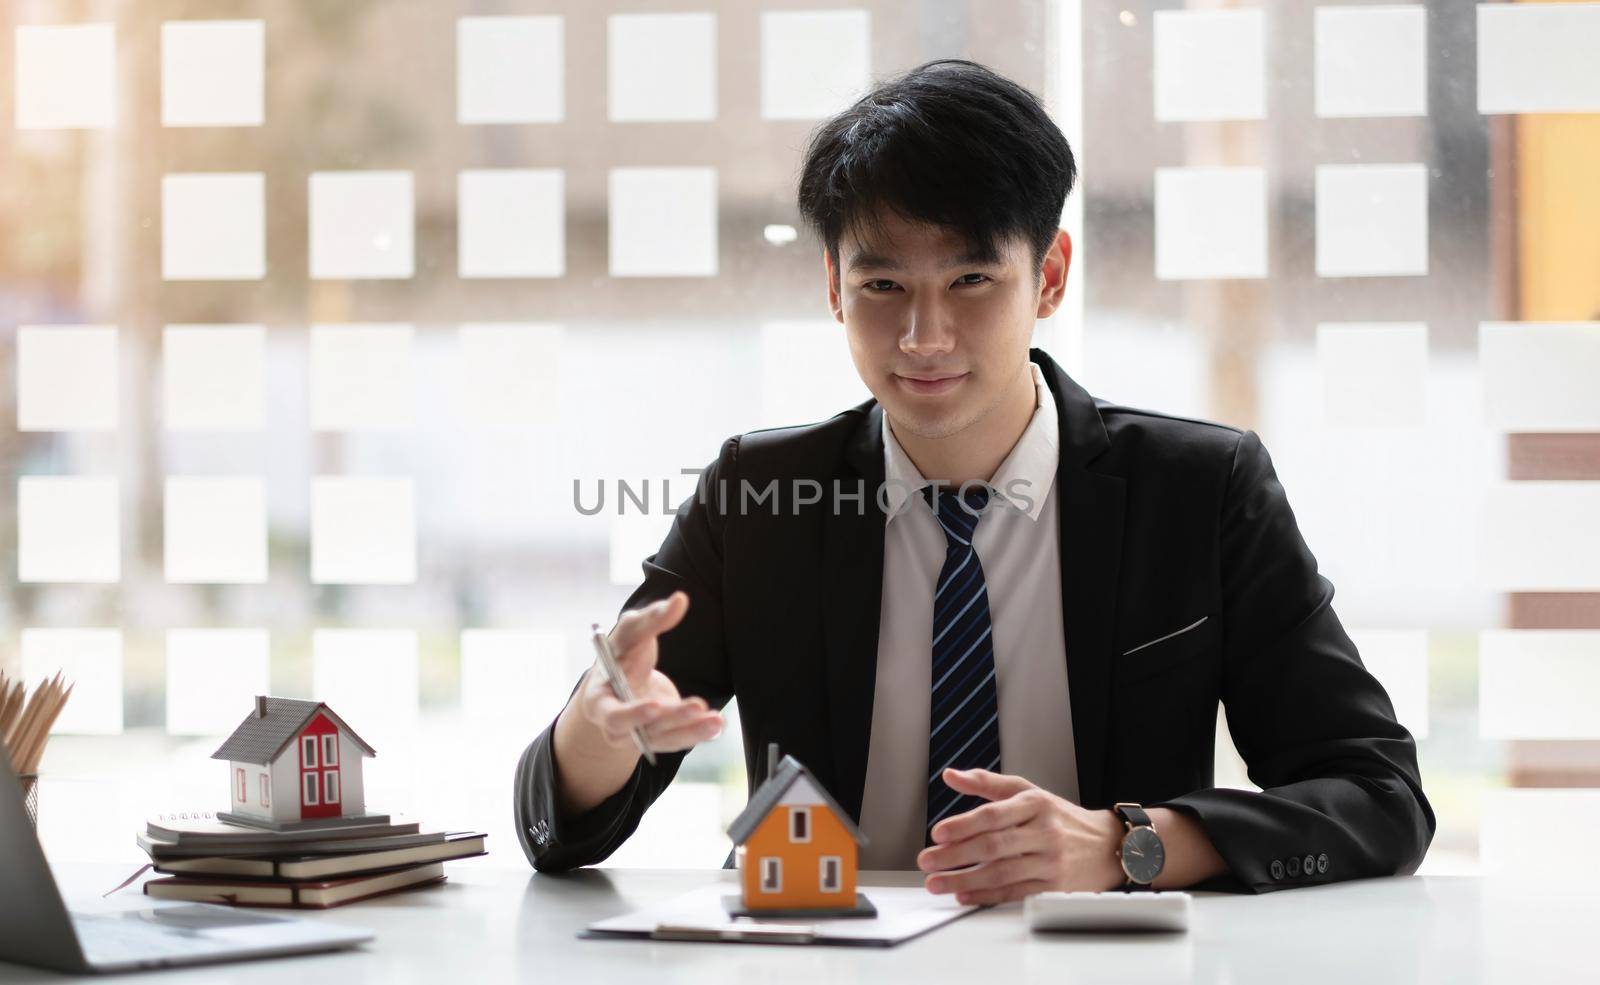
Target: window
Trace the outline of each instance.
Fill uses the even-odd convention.
[[[315,806],[319,804],[319,791],[318,774],[313,772],[303,773],[303,805],[310,806]]]
[[[338,737],[335,733],[322,736],[322,766],[327,767],[336,767],[339,761],[338,748]]]
[[[236,768],[236,800],[242,804],[248,802],[246,784],[245,772],[243,768]]]
[[[811,829],[810,820],[811,808],[807,806],[790,807],[789,818],[790,822],[789,831],[789,839],[791,843],[808,843],[811,839]]]
[[[260,806],[265,807],[270,807],[270,784],[268,775],[263,773],[258,776],[259,784],[259,794]]]
[[[302,736],[302,768],[317,766],[317,743],[316,736]]]
[[[840,856],[822,856],[819,861],[819,886],[822,892],[839,892],[841,888],[842,860]]]
[[[776,893],[781,891],[782,882],[781,867],[781,859],[773,857],[767,857],[760,860],[760,890],[764,893]]]
[[[323,772],[324,786],[323,803],[328,804],[336,804],[340,802],[339,775],[337,771]]]

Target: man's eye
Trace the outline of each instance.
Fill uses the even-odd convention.
[[[879,279],[866,282],[863,286],[869,291],[876,292],[885,292],[893,290],[897,285],[892,281]]]
[[[979,273],[970,273],[958,278],[957,284],[971,285],[980,284],[990,279],[987,275]]]

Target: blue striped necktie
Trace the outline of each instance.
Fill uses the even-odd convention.
[[[931,844],[931,828],[940,819],[969,810],[985,802],[980,796],[957,794],[940,777],[944,768],[998,770],[1001,754],[991,617],[982,565],[972,545],[973,534],[990,495],[987,487],[972,487],[962,497],[953,490],[937,491],[930,485],[920,490],[934,510],[948,542],[945,559],[938,578],[933,607],[928,795],[926,811],[925,844]]]

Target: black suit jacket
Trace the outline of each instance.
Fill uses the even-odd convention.
[[[1254,432],[1120,406],[1091,397],[1040,350],[1032,350],[1058,406],[1061,434],[1057,483],[1065,647],[1068,676],[1081,804],[1094,809],[1126,800],[1183,811],[1200,821],[1231,873],[1210,887],[1264,891],[1302,884],[1415,871],[1431,839],[1436,820],[1421,788],[1414,745],[1379,683],[1369,674],[1331,606],[1334,590],[1303,540],[1266,450]],[[762,779],[768,741],[804,762],[854,818],[860,818],[874,696],[885,521],[874,491],[884,479],[881,407],[871,401],[818,424],[753,432],[727,440],[655,555],[644,562],[645,581],[627,602],[629,609],[683,588],[692,599],[684,622],[660,639],[660,667],[685,695],[700,695],[718,709],[737,696],[751,789]],[[636,827],[642,814],[674,777],[683,753],[640,764],[620,791],[580,817],[561,815],[548,727],[523,753],[514,782],[517,829],[529,859],[540,871],[564,870],[605,859]],[[1213,787],[1214,731],[1219,699],[1257,792]],[[1129,652],[1203,618],[1199,627]],[[776,501],[756,498],[777,479]]]

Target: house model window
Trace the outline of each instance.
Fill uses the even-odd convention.
[[[808,843],[811,839],[810,808],[803,806],[790,807],[790,825],[789,840],[793,843]]]
[[[840,856],[824,856],[820,859],[819,886],[823,892],[838,892],[841,886],[842,860]]]
[[[774,893],[781,892],[782,887],[781,870],[781,859],[772,857],[761,858],[761,891],[768,893]]]

